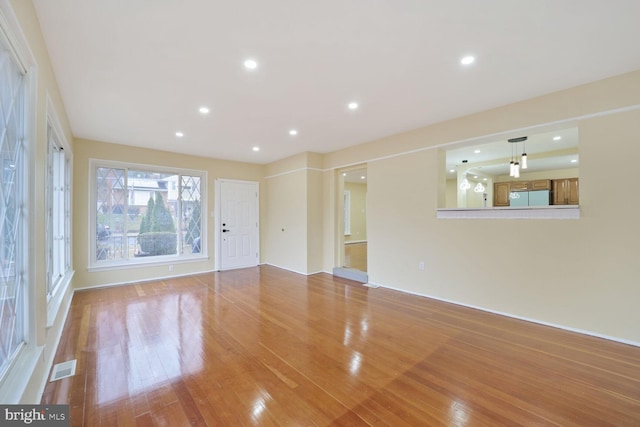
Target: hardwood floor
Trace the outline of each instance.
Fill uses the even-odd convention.
[[[546,327],[381,288],[373,289],[322,273],[307,277],[266,266],[262,267],[79,292],[75,294],[54,363],[77,358],[77,375],[47,384],[41,403],[69,403],[72,426],[362,426],[640,426],[640,348]]]

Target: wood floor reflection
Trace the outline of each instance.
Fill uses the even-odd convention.
[[[86,291],[76,291],[54,363],[77,358],[77,375],[47,384],[41,403],[69,403],[71,426],[327,426],[331,425],[446,426],[636,426],[640,424],[640,348],[524,322],[381,288],[373,289],[325,274],[302,276],[271,267],[263,267]]]

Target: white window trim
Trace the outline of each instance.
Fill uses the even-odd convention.
[[[47,124],[51,126],[51,130],[54,134],[57,143],[63,148],[65,155],[65,159],[68,160],[68,170],[64,171],[68,174],[69,194],[68,200],[65,202],[69,204],[69,218],[66,219],[69,235],[66,237],[68,241],[66,250],[68,253],[68,267],[58,282],[51,295],[47,295],[47,319],[46,326],[51,327],[54,323],[65,295],[66,295],[75,273],[73,266],[73,248],[72,244],[73,240],[73,213],[71,208],[73,205],[73,186],[71,185],[73,181],[73,152],[69,143],[64,134],[59,118],[52,101],[47,93]],[[47,134],[47,136],[47,146],[49,143]],[[49,159],[47,159],[47,166],[49,163]],[[47,277],[47,281],[51,278]]]
[[[201,201],[201,236],[207,236],[207,222],[205,213],[207,206],[207,184],[208,176],[207,171],[173,167],[115,161],[90,158],[89,163],[89,192],[88,203],[89,221],[88,240],[89,256],[87,269],[91,272],[103,271],[132,268],[143,266],[163,265],[168,263],[175,264],[201,261],[209,258],[206,245],[201,245],[201,252],[197,254],[180,255],[182,254],[146,257],[110,262],[96,262],[95,256],[96,238],[96,218],[95,214],[96,200],[95,188],[96,184],[96,169],[100,167],[129,169],[158,172],[167,172],[184,175],[201,176],[201,189],[200,187]]]
[[[25,323],[24,327],[25,345],[19,350],[17,355],[0,381],[0,402],[7,404],[15,404],[20,402],[36,365],[42,354],[45,346],[38,346],[36,340],[37,335],[36,326],[36,301],[38,297],[35,279],[36,263],[28,263],[25,273],[25,281],[27,288],[25,292]],[[37,99],[38,68],[33,54],[30,49],[26,38],[9,0],[0,0],[0,36],[7,40],[17,61],[26,73],[26,79],[28,102],[25,120],[25,160],[29,170],[35,170]],[[35,236],[35,210],[36,204],[35,180],[26,173],[24,186],[27,190],[25,213],[26,221],[23,238],[27,242],[31,236]],[[35,245],[25,245],[24,255],[28,259],[35,259]]]

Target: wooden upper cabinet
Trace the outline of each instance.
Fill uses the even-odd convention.
[[[573,205],[575,205],[579,204],[579,185],[578,178],[572,178],[568,180],[568,204]]]
[[[567,179],[562,179],[552,180],[553,198],[554,205],[575,205],[579,204],[579,183],[578,178],[569,178]]]
[[[551,180],[547,179],[543,179],[539,180],[535,180],[530,182],[530,189],[533,190],[551,190]]]
[[[510,191],[510,182],[500,182],[498,183],[494,183],[494,204],[493,202],[494,207],[502,207],[510,205],[509,199]]]
[[[528,181],[513,181],[510,183],[510,187],[511,191],[526,191],[530,189],[530,182]]]

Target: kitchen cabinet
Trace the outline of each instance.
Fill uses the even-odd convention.
[[[560,179],[552,180],[553,198],[553,205],[579,205],[579,183],[578,178],[569,178],[567,179]]]
[[[551,180],[549,179],[543,179],[539,180],[534,180],[530,182],[530,189],[533,190],[551,190]]]
[[[530,189],[530,182],[528,181],[512,181],[510,184],[510,191],[526,191]]]
[[[493,202],[494,207],[499,207],[510,206],[510,201],[509,197],[510,193],[510,182],[500,182],[498,183],[494,183],[494,204]]]

